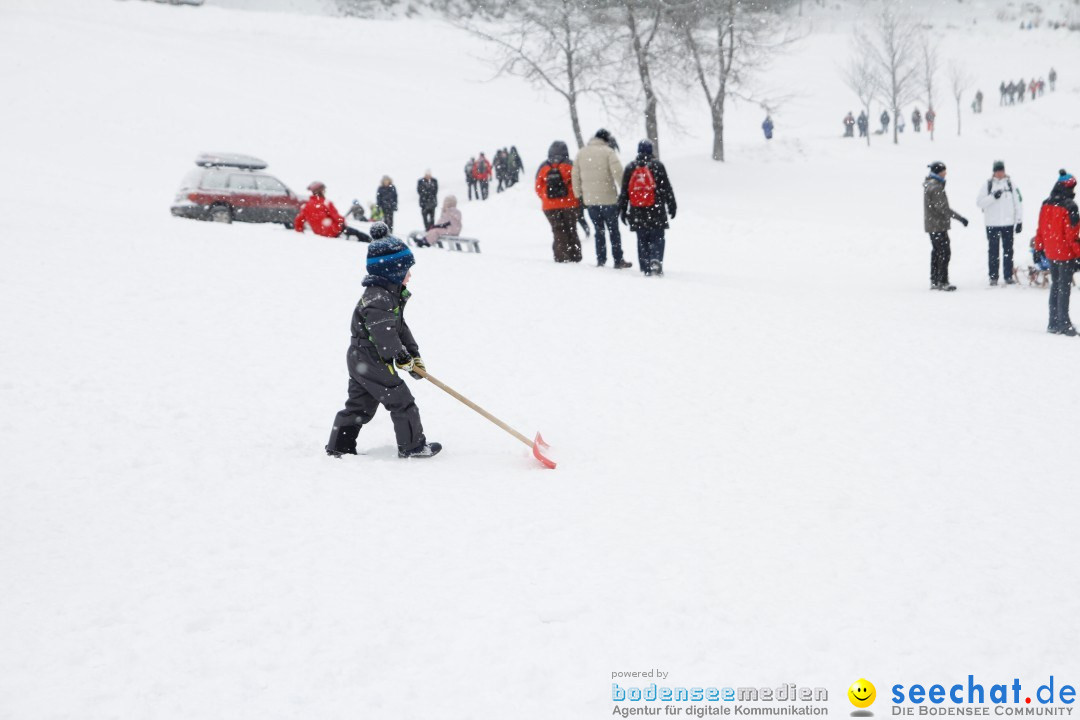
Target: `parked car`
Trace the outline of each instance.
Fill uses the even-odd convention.
[[[171,209],[173,216],[228,223],[234,221],[251,222],[279,222],[291,227],[303,203],[292,191],[276,178],[265,172],[267,163],[257,158],[238,154],[206,153],[196,157],[197,168],[190,171],[183,180]]]

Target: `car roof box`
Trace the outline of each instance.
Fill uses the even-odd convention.
[[[196,164],[202,167],[233,167],[252,170],[259,170],[267,168],[268,164],[267,162],[251,156],[233,153],[202,153],[196,159]]]

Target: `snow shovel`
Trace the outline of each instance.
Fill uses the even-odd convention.
[[[413,371],[484,417],[531,448],[533,456],[546,468],[555,469],[556,463],[544,455],[543,451],[549,449],[549,445],[545,443],[539,431],[531,442],[527,437],[448,386],[432,376],[423,369],[415,367]]]

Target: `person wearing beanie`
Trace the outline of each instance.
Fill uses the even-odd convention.
[[[314,233],[321,236],[337,238],[343,235],[361,242],[370,242],[371,238],[358,230],[347,226],[344,219],[332,203],[325,198],[326,187],[324,183],[316,181],[307,186],[311,195],[308,201],[302,206],[294,220],[294,230],[303,234],[305,224],[309,225]]]
[[[1046,332],[1076,337],[1076,331],[1069,316],[1069,308],[1073,275],[1080,266],[1080,215],[1075,198],[1076,178],[1062,169],[1049,197],[1044,201],[1041,207],[1035,241],[1036,250],[1044,252],[1051,265],[1051,285],[1049,303],[1049,321]]]
[[[441,450],[441,444],[427,442],[416,403],[401,374],[407,372],[418,380],[423,377],[414,371],[425,369],[416,341],[404,318],[404,308],[411,294],[407,288],[415,258],[404,243],[390,235],[385,224],[379,221],[370,228],[373,239],[367,250],[367,274],[362,283],[365,290],[352,315],[350,344],[346,357],[349,377],[348,396],[344,409],[337,413],[326,449],[327,454],[334,457],[357,453],[357,438],[361,427],[371,421],[380,404],[389,411],[393,424],[400,458],[430,458]]]
[[[1001,252],[1003,277],[1006,285],[1016,284],[1013,274],[1013,250],[1014,234],[1019,235],[1022,231],[1022,198],[1020,190],[1005,172],[1004,161],[998,160],[993,163],[993,176],[984,184],[980,184],[975,203],[983,210],[988,242],[988,263],[990,286],[997,286],[999,277],[999,249]]]
[[[422,213],[422,220],[425,231],[429,230],[435,223],[435,211],[438,206],[438,180],[433,177],[430,169],[425,171],[424,175],[417,183],[417,192],[419,199],[419,203]]]
[[[929,164],[930,173],[924,181],[924,229],[929,234],[932,246],[930,280],[931,278],[931,290],[955,291],[956,287],[948,282],[948,267],[951,256],[950,240],[948,234],[952,218],[956,219],[964,226],[968,226],[968,220],[951,209],[945,190],[947,168],[943,162],[937,161]]]
[[[552,229],[554,261],[558,263],[582,261],[581,241],[577,233],[577,222],[581,223],[586,229],[579,200],[573,186],[573,165],[568,156],[569,151],[566,142],[556,140],[549,148],[548,159],[539,167],[535,177],[535,191],[541,202],[543,212]]]
[[[610,232],[612,253],[615,269],[631,268],[632,264],[624,260],[618,216],[618,192],[623,168],[612,144],[614,140],[609,131],[601,128],[578,153],[573,164],[571,175],[571,183],[575,196],[583,202],[594,227],[597,267],[606,266],[607,256],[606,234]]]
[[[664,255],[666,242],[665,231],[669,226],[669,218],[674,219],[676,215],[676,201],[665,166],[655,156],[652,142],[646,139],[639,142],[637,158],[627,165],[623,173],[618,203],[621,221],[637,234],[639,266],[645,276],[662,276]]]

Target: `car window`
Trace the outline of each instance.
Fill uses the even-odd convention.
[[[255,175],[256,179],[258,190],[269,194],[282,195],[286,194],[286,189],[284,185],[275,178],[265,175]]]
[[[229,173],[220,169],[206,169],[199,187],[204,189],[217,190],[228,188]]]
[[[199,168],[189,171],[185,176],[181,185],[181,190],[190,190],[197,189],[200,187],[199,183],[203,173],[203,169]]]
[[[231,174],[229,180],[229,188],[233,190],[255,190],[256,188],[254,175],[248,174]]]

